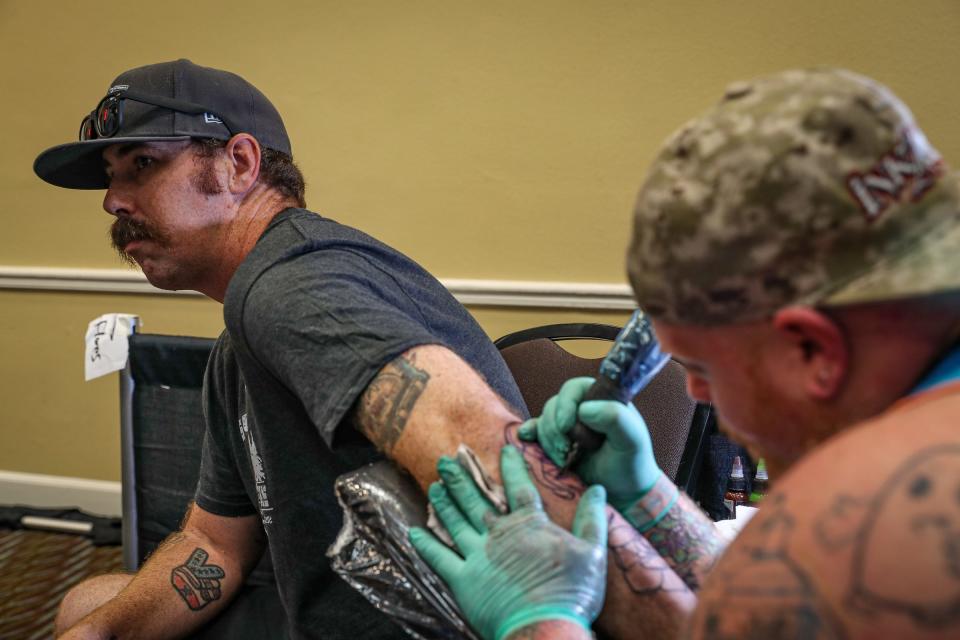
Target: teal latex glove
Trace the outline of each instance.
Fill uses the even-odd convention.
[[[553,462],[559,466],[563,464],[570,446],[567,434],[573,427],[578,417],[585,426],[607,436],[598,450],[584,452],[582,459],[573,470],[585,483],[602,485],[606,488],[611,505],[623,513],[653,487],[662,474],[654,458],[649,432],[643,419],[632,404],[626,405],[615,401],[597,400],[580,403],[595,379],[588,377],[579,377],[566,381],[557,394],[546,402],[541,416],[527,421],[521,427],[518,434],[522,440],[539,443]]]
[[[446,581],[472,627],[487,640],[498,640],[523,627],[540,621],[562,619],[574,621],[588,629],[602,607],[605,587],[607,522],[605,512],[605,493],[602,487],[592,487],[581,496],[571,533],[551,522],[544,512],[539,494],[527,472],[525,459],[513,446],[505,446],[501,455],[501,472],[511,513],[501,514],[483,497],[470,477],[456,462],[448,458],[441,459],[438,468],[445,484],[435,483],[429,489],[430,500],[460,551],[460,556],[423,529],[410,528],[410,541],[424,559]]]

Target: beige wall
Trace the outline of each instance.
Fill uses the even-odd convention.
[[[632,197],[648,162],[668,133],[715,100],[728,81],[788,67],[826,64],[846,66],[885,81],[911,105],[932,141],[952,164],[960,163],[960,137],[957,132],[960,5],[953,0],[818,0],[684,1],[490,0],[355,1],[118,3],[101,7],[70,1],[0,0],[0,112],[5,150],[0,156],[0,192],[3,196],[0,266],[118,267],[104,239],[110,219],[99,210],[100,192],[69,192],[46,185],[32,175],[31,162],[39,150],[74,138],[81,116],[91,110],[117,73],[132,66],[179,57],[240,72],[270,96],[284,115],[296,155],[308,179],[310,204],[325,214],[368,231],[411,254],[440,277],[622,283],[622,258]],[[119,477],[115,377],[82,383],[82,336],[87,321],[106,311],[138,312],[150,332],[215,335],[222,325],[218,305],[201,299],[155,296],[0,291],[0,469],[114,480]],[[532,324],[579,318],[619,321],[625,315],[480,308],[478,316],[491,336]]]

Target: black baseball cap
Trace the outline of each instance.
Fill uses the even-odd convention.
[[[244,79],[234,73],[197,65],[186,59],[143,66],[124,72],[113,81],[104,100],[112,96],[119,100],[121,117],[118,129],[109,136],[57,145],[41,153],[34,162],[34,171],[41,179],[58,186],[76,189],[104,189],[108,187],[101,154],[105,147],[116,144],[197,138],[230,139],[234,134],[245,132],[256,138],[261,146],[292,156],[291,145],[279,113],[265,95]],[[159,103],[199,105],[206,110],[189,109],[182,111],[149,103],[152,97]]]

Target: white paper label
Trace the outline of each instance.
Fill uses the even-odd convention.
[[[138,316],[129,314],[105,314],[95,319],[89,323],[85,340],[85,380],[90,380],[124,368],[126,364],[128,355],[128,338],[138,321]]]

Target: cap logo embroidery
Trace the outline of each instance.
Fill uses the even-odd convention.
[[[205,123],[210,124],[222,124],[222,120],[215,115],[210,113],[205,112],[203,115]]]
[[[892,204],[906,200],[916,202],[931,188],[942,173],[942,161],[938,158],[929,165],[917,159],[909,134],[905,132],[892,150],[886,153],[866,172],[850,172],[845,183],[867,220],[871,222],[879,216]]]

